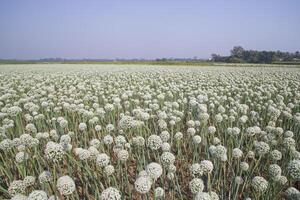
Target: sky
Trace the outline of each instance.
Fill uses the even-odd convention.
[[[240,45],[246,49],[267,50],[278,50],[294,52],[300,50],[300,0],[294,0],[189,0],[60,0],[0,0],[0,59],[18,59],[63,58],[75,59],[88,58],[144,58],[148,59],[176,57],[184,58],[197,56],[199,58],[209,58],[212,53],[228,55],[233,46]]]

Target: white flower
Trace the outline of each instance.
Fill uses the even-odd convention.
[[[201,170],[202,168],[203,173],[208,174],[212,172],[213,168],[214,167],[212,162],[208,160],[204,160],[200,162]]]
[[[109,164],[110,160],[110,158],[107,154],[103,153],[102,153],[98,155],[97,154],[96,160],[96,164],[101,167],[104,167]]]
[[[157,150],[161,147],[162,143],[162,142],[161,138],[157,135],[152,135],[148,137],[147,143],[148,147],[152,150]]]
[[[121,162],[125,162],[129,157],[129,154],[127,150],[123,150],[123,149],[119,151],[118,150],[117,156],[119,161],[120,160]]]
[[[80,123],[78,126],[78,127],[80,131],[84,131],[88,128],[87,127],[86,123]]]
[[[149,176],[150,177],[155,180],[159,178],[162,174],[163,170],[160,164],[153,162],[149,164],[146,167],[146,171]]]
[[[161,156],[161,161],[163,166],[169,166],[169,165],[174,163],[175,161],[175,157],[172,153],[168,152],[163,152]]]
[[[67,176],[63,176],[59,178],[58,177],[57,184],[58,185],[56,185],[59,192],[63,195],[68,195],[72,194],[75,190],[76,189],[74,180],[70,177],[66,175]]]
[[[46,192],[42,190],[35,190],[33,191],[29,194],[28,199],[33,200],[48,200],[48,197]]]
[[[41,185],[42,184],[52,181],[51,180],[52,176],[50,172],[48,171],[43,171],[39,176],[38,178]]]
[[[104,144],[109,145],[113,143],[113,137],[111,135],[108,135],[104,136],[103,140]]]
[[[121,192],[117,189],[113,187],[109,187],[102,191],[100,198],[100,200],[120,200],[122,196],[121,197]]]
[[[134,184],[135,186],[136,191],[140,193],[141,194],[145,194],[149,192],[151,188],[152,182],[151,178],[148,176],[141,176],[137,178]]]
[[[159,187],[157,187],[156,189],[155,187],[154,194],[155,198],[158,199],[164,198],[165,193],[163,188]]]
[[[62,160],[65,153],[62,146],[59,144],[51,141],[49,142],[48,142],[46,146],[45,153],[46,158],[54,162],[58,162],[58,161]]]
[[[191,190],[192,194],[195,194],[199,192],[202,192],[204,188],[204,184],[202,180],[203,179],[197,178],[195,178],[191,180],[189,184],[189,189]]]
[[[26,176],[23,180],[23,182],[27,188],[28,187],[34,185],[35,183],[36,178],[33,176]]]
[[[264,178],[259,176],[255,176],[252,180],[251,185],[253,189],[257,192],[263,193],[264,192],[268,189],[268,183]]]
[[[115,171],[115,170],[113,165],[108,165],[104,167],[104,172],[107,176],[111,176]]]
[[[210,195],[208,193],[204,192],[198,192],[195,197],[195,200],[212,200]]]
[[[296,181],[300,180],[300,160],[291,160],[288,164],[287,169],[288,173],[292,179],[296,180]]]
[[[21,163],[25,161],[29,158],[29,155],[25,152],[22,151],[17,153],[15,158],[17,163]]]
[[[14,180],[10,185],[8,189],[8,193],[12,196],[16,196],[15,195],[20,193],[21,194],[25,194],[26,185],[24,184],[23,180]]]

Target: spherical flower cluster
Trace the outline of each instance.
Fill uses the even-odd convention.
[[[86,160],[90,158],[91,154],[89,150],[81,148],[75,148],[74,151],[75,155],[81,160]]]
[[[48,197],[46,192],[42,190],[35,190],[33,191],[29,194],[28,199],[33,200],[48,200]]]
[[[208,160],[204,160],[200,162],[201,170],[202,168],[203,173],[208,174],[210,174],[212,171],[214,167],[212,162]]]
[[[8,193],[12,196],[16,196],[15,195],[20,193],[21,194],[25,194],[26,185],[24,184],[23,180],[14,180],[10,185],[8,189]]]
[[[101,167],[104,167],[109,164],[110,160],[110,158],[107,154],[103,153],[102,153],[98,155],[97,154],[96,160],[96,164]]]
[[[146,171],[149,177],[150,177],[154,180],[158,179],[162,174],[163,170],[160,164],[153,162],[149,164],[146,167]]]
[[[162,143],[162,142],[161,138],[157,135],[152,135],[148,137],[147,143],[148,147],[152,150],[157,150],[161,147]]]
[[[159,135],[162,141],[164,142],[168,142],[169,138],[170,140],[170,135],[168,131],[162,131],[160,135]]]
[[[195,200],[212,200],[211,195],[210,197],[209,193],[203,192],[198,192],[195,197]]]
[[[62,160],[65,153],[62,146],[59,144],[51,141],[47,143],[45,150],[45,154],[46,158],[54,162],[58,162],[58,161]]]
[[[249,164],[246,162],[241,162],[240,165],[241,170],[244,171],[248,171],[249,167]]]
[[[117,189],[113,187],[109,187],[102,191],[100,198],[102,200],[120,200],[122,196],[121,197],[121,192]]]
[[[114,166],[112,165],[106,165],[104,168],[104,172],[107,176],[111,176],[115,171]]]
[[[193,138],[193,143],[196,144],[196,145],[201,143],[201,136],[198,135],[194,135]]]
[[[21,163],[25,161],[29,158],[29,156],[26,152],[20,151],[22,152],[18,152],[16,155],[15,159],[17,163]]]
[[[174,163],[175,161],[175,157],[172,153],[168,152],[163,152],[161,156],[161,161],[163,166],[169,166],[169,165]]]
[[[251,185],[253,189],[257,192],[263,193],[264,192],[268,189],[268,183],[264,178],[259,176],[255,176],[252,180]]]
[[[258,155],[261,156],[265,155],[266,154],[270,151],[270,148],[268,144],[264,142],[260,141],[262,142],[256,142],[255,145],[255,149]]]
[[[27,188],[28,187],[34,185],[35,183],[36,178],[33,176],[26,176],[23,180],[23,182]]]
[[[124,162],[129,158],[129,154],[127,150],[123,150],[123,149],[119,151],[118,150],[117,156],[118,160],[122,161],[120,162]]]
[[[272,180],[278,180],[280,178],[281,174],[282,171],[280,166],[276,164],[271,164],[269,167],[269,175]]]
[[[108,135],[104,136],[103,140],[104,144],[109,145],[113,143],[113,137],[111,135]]]
[[[300,191],[297,189],[293,187],[289,187],[285,192],[285,196],[286,196],[288,200],[296,200],[300,199]]]
[[[287,169],[288,173],[292,179],[296,180],[300,180],[300,160],[291,160],[288,164]]]
[[[199,163],[196,163],[192,164],[189,168],[190,172],[193,177],[202,176],[203,172],[203,170],[200,164]]]
[[[87,127],[86,123],[81,123],[78,125],[78,129],[81,131],[85,131],[87,128]]]
[[[281,152],[277,150],[274,150],[270,152],[270,158],[274,161],[278,161],[282,159],[282,153]]]
[[[74,180],[70,177],[66,175],[67,176],[63,176],[59,178],[58,177],[57,184],[57,188],[61,195],[68,195],[72,194],[75,190],[76,189]]]
[[[134,184],[135,186],[136,191],[140,193],[141,194],[145,194],[149,192],[151,188],[152,182],[151,178],[148,176],[141,176],[137,178]]]
[[[234,148],[232,151],[232,157],[236,159],[240,159],[243,155],[243,152],[238,148]]]
[[[136,136],[138,137],[133,137],[132,140],[133,145],[135,145],[139,147],[143,147],[145,144],[145,139],[141,136]]]
[[[155,188],[154,193],[155,199],[163,199],[165,195],[164,189],[160,187],[156,187],[158,188]]]
[[[202,180],[202,179],[199,178],[195,178],[191,180],[189,184],[189,188],[193,195],[194,194],[195,194],[199,192],[202,192],[204,188],[204,184]]]
[[[22,194],[17,194],[10,199],[12,200],[28,200],[28,197]]]
[[[52,176],[50,172],[48,171],[43,171],[39,176],[38,178],[41,185],[42,184],[52,181],[51,180]]]

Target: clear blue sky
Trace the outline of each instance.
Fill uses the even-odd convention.
[[[86,0],[0,0],[0,58],[33,59],[49,57],[80,58],[138,58],[189,57],[208,58],[213,53],[228,55],[231,48],[235,45],[240,45],[247,49],[295,51],[300,49],[300,0],[292,0],[189,0]]]

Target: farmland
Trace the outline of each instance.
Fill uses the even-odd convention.
[[[2,64],[0,71],[0,199],[28,200],[85,199],[117,200],[122,199],[193,199],[197,200],[238,199],[248,200],[255,199],[300,199],[300,151],[300,68],[262,65],[246,66],[196,66],[138,65],[54,64],[8,65]]]

